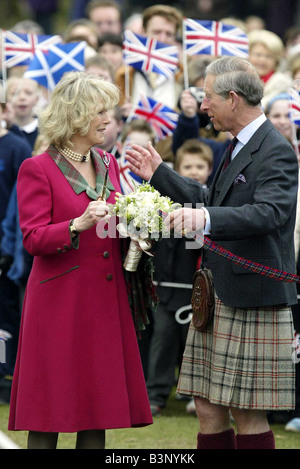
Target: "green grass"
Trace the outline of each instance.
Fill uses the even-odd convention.
[[[160,416],[154,418],[154,424],[147,427],[130,429],[107,430],[106,435],[106,449],[195,449],[196,445],[196,436],[199,430],[198,422],[195,416],[187,415],[185,411],[186,402],[177,400],[173,395],[169,400],[167,407]],[[284,431],[284,425],[278,424],[271,426],[275,436],[277,449],[300,449],[300,434],[288,432]],[[2,406],[0,408],[0,430],[8,435],[20,448],[25,449],[27,441],[27,432],[7,432],[7,424],[9,412],[9,406]],[[73,449],[75,445],[76,434],[60,434],[58,444],[58,449]]]

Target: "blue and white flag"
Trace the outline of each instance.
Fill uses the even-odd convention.
[[[235,26],[215,21],[205,20],[197,20],[186,18],[183,23],[184,28],[183,35],[183,47],[186,54],[190,56],[200,54],[216,56],[237,56],[247,58],[249,54],[249,43],[248,38],[245,32],[239,28]]]
[[[7,68],[18,66],[29,65],[34,56],[37,51],[47,52],[51,46],[62,42],[61,36],[55,35],[39,35],[31,33],[18,33],[11,31],[2,31],[3,51],[3,65]]]
[[[144,36],[138,35],[127,29],[124,34],[123,51],[124,63],[133,67],[133,68],[147,72],[153,72],[165,75],[169,78],[172,78],[179,65],[179,55],[177,46],[172,45],[159,42],[156,39]]]
[[[58,44],[50,47],[48,52],[44,53],[41,51],[37,51],[33,59],[24,75],[25,77],[30,78],[38,82],[38,83],[53,92],[53,90],[62,77],[64,73],[75,70],[80,71],[85,71],[84,60],[84,53],[86,42],[82,41],[83,42],[74,43]]]

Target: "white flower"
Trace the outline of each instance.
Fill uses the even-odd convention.
[[[162,221],[160,211],[168,213],[174,210],[180,206],[180,204],[174,204],[169,197],[163,196],[148,183],[143,183],[136,188],[132,193],[125,195],[117,193],[116,202],[113,211],[121,219],[121,223],[126,226],[128,235],[132,237],[154,237],[156,240],[168,231]]]

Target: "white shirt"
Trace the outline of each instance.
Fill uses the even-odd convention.
[[[38,118],[35,118],[33,121],[28,124],[19,128],[22,128],[20,129],[27,133],[31,133],[35,131],[38,126]]]
[[[265,122],[267,118],[264,113],[263,113],[240,131],[237,135],[238,142],[235,147],[232,154],[231,161],[238,153],[248,142],[261,125]],[[210,234],[211,230],[211,225],[210,216],[208,211],[205,207],[201,208],[204,210],[206,223],[205,225],[204,234]]]

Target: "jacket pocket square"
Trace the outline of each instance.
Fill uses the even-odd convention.
[[[234,184],[234,186],[242,184],[246,184],[247,182],[243,174],[240,174],[235,178],[233,186]]]

